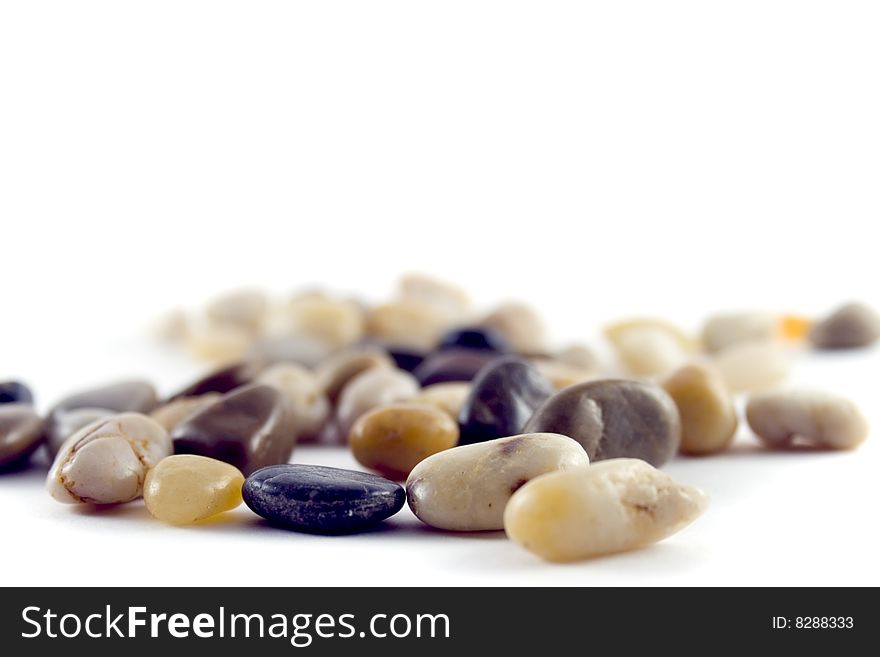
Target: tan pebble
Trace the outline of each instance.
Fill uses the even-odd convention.
[[[176,399],[166,403],[152,411],[149,416],[170,432],[181,422],[191,415],[217,401],[222,395],[218,393],[207,393],[201,395]]]
[[[701,335],[701,339],[705,349],[710,352],[716,352],[738,343],[773,340],[779,336],[780,328],[779,318],[774,314],[758,311],[717,314],[709,317],[704,324]]]
[[[814,447],[832,449],[850,449],[856,447],[867,438],[869,431],[868,422],[856,404],[849,399],[825,392],[813,390],[782,390],[753,395],[746,405],[746,418],[751,428],[762,441],[773,447],[788,447],[806,444]]]
[[[528,481],[544,473],[589,464],[589,459],[583,448],[575,441],[559,434],[537,433],[500,438],[470,445],[458,446],[425,459],[412,470],[406,484],[408,501],[411,509],[420,520],[433,527],[456,531],[482,531],[503,529],[503,511],[512,494]]]
[[[342,348],[360,339],[364,334],[365,323],[363,311],[356,303],[346,300],[307,296],[298,298],[274,309],[269,318],[266,331],[269,336],[278,337],[300,336],[317,340],[333,348]]]
[[[266,294],[258,290],[246,289],[227,293],[212,300],[207,306],[205,312],[210,321],[219,325],[229,326],[253,333],[259,330],[265,320],[269,307],[269,300]]]
[[[713,355],[712,362],[719,372],[732,393],[761,390],[774,387],[782,382],[787,377],[790,367],[789,357],[781,346],[775,342],[744,342],[734,344]]]
[[[880,315],[874,310],[862,303],[850,303],[843,306],[826,318],[815,324],[809,334],[809,340],[815,347],[823,349],[838,349],[863,347],[874,343],[880,336]]]
[[[535,310],[526,304],[517,302],[508,302],[500,305],[487,315],[482,323],[498,331],[505,339],[514,351],[521,354],[543,354],[547,348],[547,330],[543,320]]]
[[[706,495],[697,488],[677,483],[672,478],[643,461],[635,459],[613,459],[594,464],[545,474],[528,482],[513,495],[504,512],[504,527],[511,540],[544,559],[556,562],[570,562],[647,546],[671,535],[688,525],[704,511],[708,503]]]
[[[159,340],[172,343],[177,343],[185,340],[189,332],[189,320],[186,312],[180,309],[176,309],[168,312],[157,320],[153,325],[152,334]]]
[[[412,402],[430,405],[440,409],[457,419],[471,388],[471,384],[467,382],[444,382],[430,385],[423,388],[419,394],[411,400]]]
[[[252,336],[246,331],[238,327],[221,325],[203,321],[192,323],[186,338],[186,346],[192,356],[200,360],[216,363],[223,363],[236,361],[244,357],[252,341]]]
[[[432,406],[411,404],[395,404],[376,408],[364,414],[356,421],[349,434],[349,444],[356,459],[360,464],[394,480],[404,480],[413,468],[427,457],[456,446],[459,436],[458,423],[446,413]]]
[[[147,510],[160,521],[175,525],[190,524],[236,508],[242,501],[241,491],[244,480],[242,473],[232,465],[206,457],[194,455],[173,455],[162,459],[146,476],[143,495]]]
[[[567,347],[561,350],[554,355],[553,359],[557,361],[565,363],[583,370],[591,370],[597,372],[601,370],[601,363],[595,351],[585,345],[575,344]]]
[[[714,370],[702,364],[690,364],[679,369],[664,382],[663,386],[675,402],[681,419],[682,433],[680,451],[690,454],[708,454],[720,451],[726,448],[734,438],[738,425],[736,411],[731,397],[721,376]]]
[[[161,460],[172,453],[172,443],[167,431],[150,417],[136,413],[124,413],[92,423],[70,437],[63,445],[56,457],[47,479],[47,488],[52,498],[65,503],[84,503],[107,504],[128,502],[140,496],[147,472]]]
[[[341,436],[348,436],[352,426],[361,415],[377,407],[404,401],[409,401],[419,393],[419,384],[413,376],[401,370],[388,368],[371,368],[353,378],[342,390],[336,408],[336,422]]]
[[[664,375],[682,364],[694,350],[694,342],[687,334],[677,327],[663,320],[651,318],[637,318],[616,323],[605,328],[605,335],[614,348],[624,370],[632,375],[639,376]]]
[[[367,346],[354,346],[338,352],[322,362],[316,367],[315,372],[318,383],[332,402],[336,401],[345,385],[354,377],[367,370],[374,367],[380,367],[395,368],[394,362],[388,354],[383,349]]]
[[[547,358],[536,358],[531,361],[542,375],[548,379],[556,390],[560,390],[569,386],[584,382],[593,380],[601,377],[601,374],[596,370],[577,366],[569,363]]]
[[[369,311],[367,325],[369,335],[393,345],[423,350],[433,349],[438,343],[444,333],[456,320],[434,307],[419,302],[408,300],[402,300],[377,306]]]
[[[279,363],[268,368],[258,375],[254,382],[273,386],[283,393],[288,402],[299,441],[315,440],[330,416],[331,406],[314,373],[302,366],[292,363]]]
[[[433,308],[452,321],[462,321],[468,318],[471,310],[471,301],[466,291],[456,285],[427,276],[419,274],[410,274],[403,277],[400,281],[397,294],[398,299],[410,301]]]

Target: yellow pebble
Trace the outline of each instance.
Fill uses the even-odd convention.
[[[350,430],[349,439],[353,454],[359,463],[380,473],[390,479],[404,480],[416,465],[429,456],[455,446],[459,438],[458,424],[449,414],[433,406],[412,404],[396,404],[377,408],[361,416]]]
[[[813,324],[812,320],[805,317],[793,315],[785,315],[780,318],[779,330],[783,339],[795,341],[802,340],[806,338]]]
[[[241,492],[244,479],[242,473],[233,466],[214,459],[195,455],[174,455],[165,458],[149,471],[146,477],[143,496],[148,510],[156,518],[170,524],[179,525],[190,524],[238,507],[242,500]]]

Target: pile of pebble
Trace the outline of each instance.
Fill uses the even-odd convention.
[[[162,333],[203,357],[233,360],[163,400],[148,381],[129,380],[82,392],[58,401],[43,418],[34,411],[30,389],[18,382],[0,383],[0,468],[22,467],[41,446],[54,458],[46,483],[52,498],[70,504],[120,504],[143,497],[150,514],[170,524],[192,524],[245,504],[277,526],[319,534],[362,531],[397,513],[407,503],[418,519],[435,528],[460,532],[504,529],[512,540],[547,560],[570,561],[635,548],[663,539],[693,521],[706,508],[707,497],[697,488],[676,482],[658,468],[678,453],[712,455],[729,447],[739,424],[733,393],[748,392],[745,417],[755,435],[772,449],[806,445],[819,449],[851,449],[867,438],[867,422],[852,401],[827,392],[777,388],[787,374],[790,345],[827,349],[865,347],[880,338],[880,317],[864,305],[850,304],[819,320],[755,312],[710,316],[698,338],[663,320],[643,318],[614,323],[604,331],[621,371],[614,376],[584,344],[552,351],[542,319],[525,304],[509,303],[478,316],[463,290],[425,276],[404,277],[394,299],[378,307],[313,291],[275,305],[260,291],[239,292],[217,299],[196,317],[174,314]],[[377,474],[288,462],[297,441],[347,444],[358,462]]]

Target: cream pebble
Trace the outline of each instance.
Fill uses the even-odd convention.
[[[678,369],[662,385],[672,398],[678,409],[682,427],[680,451],[690,454],[708,454],[720,451],[727,447],[733,439],[738,426],[738,421],[733,401],[722,378],[714,369],[702,364],[691,364]]]
[[[208,362],[223,363],[239,360],[246,354],[251,344],[252,336],[248,331],[236,326],[221,325],[203,321],[192,322],[185,340],[186,347],[194,358]]]
[[[315,375],[320,386],[329,399],[334,402],[337,400],[342,390],[349,381],[361,373],[374,367],[395,368],[394,362],[388,354],[383,349],[367,346],[354,346],[338,352],[321,362],[315,369]]]
[[[216,324],[238,328],[251,333],[257,332],[261,328],[269,308],[269,300],[267,295],[260,290],[244,289],[224,294],[211,301],[207,306],[205,312],[207,317]]]
[[[650,318],[638,318],[615,323],[605,328],[605,335],[614,348],[623,369],[630,374],[638,376],[650,376],[666,374],[683,363],[694,349],[694,344],[690,337],[677,327],[662,320]]]
[[[423,388],[419,394],[410,401],[414,403],[427,404],[444,411],[454,418],[458,418],[461,409],[470,392],[471,386],[470,382],[444,382],[430,385]]]
[[[372,368],[358,375],[343,389],[336,407],[336,421],[340,436],[347,437],[355,421],[363,414],[377,407],[410,400],[420,392],[417,380],[410,374],[401,370],[386,368]]]
[[[785,380],[790,368],[790,360],[784,349],[777,342],[745,342],[732,345],[715,354],[711,360],[732,393],[762,390],[776,386]]]
[[[364,333],[365,323],[363,310],[354,301],[334,299],[316,295],[297,298],[274,309],[267,321],[267,334],[274,337],[289,336],[300,336],[317,340],[333,348],[342,348],[360,339]]]
[[[756,311],[754,312],[740,312],[717,314],[708,318],[704,324],[701,335],[701,340],[705,349],[710,352],[716,352],[738,343],[773,340],[780,334],[780,320],[776,315],[765,312]]]
[[[273,386],[279,390],[287,400],[296,432],[300,441],[314,440],[330,417],[331,406],[314,373],[302,366],[292,363],[279,363],[268,368],[258,375],[254,382]]]
[[[437,308],[420,302],[409,300],[400,300],[375,307],[368,314],[368,334],[389,344],[421,350],[432,350],[439,342],[441,337],[456,320]]]
[[[244,480],[242,473],[232,465],[206,457],[194,455],[175,455],[162,459],[146,476],[143,494],[147,509],[156,518],[170,524],[177,525],[190,524],[236,508],[242,501],[241,493]]]
[[[504,527],[510,540],[546,560],[560,562],[576,561],[647,546],[674,534],[695,520],[707,508],[708,498],[700,489],[678,483],[664,473],[638,459],[613,459],[590,465],[554,472],[535,478],[514,493],[504,512]]]
[[[452,320],[457,321],[462,321],[468,317],[471,310],[471,300],[466,291],[459,287],[444,281],[420,274],[410,274],[401,278],[398,288],[397,295],[399,299],[411,301],[431,307]]]
[[[856,447],[867,438],[869,431],[868,422],[856,404],[847,398],[818,390],[782,390],[753,395],[746,405],[746,416],[749,426],[762,441],[773,447],[788,447],[803,445],[829,449],[850,449]]]
[[[526,304],[518,302],[507,302],[498,306],[486,316],[482,323],[498,331],[515,352],[528,355],[541,354],[547,350],[547,329],[543,320],[535,310]]]
[[[414,468],[407,479],[407,499],[414,514],[425,523],[436,528],[458,531],[500,530],[503,526],[504,508],[513,493],[530,480],[547,472],[589,464],[589,457],[576,441],[560,434],[536,433],[501,438],[453,448],[428,457]]]
[[[218,393],[206,393],[201,395],[190,397],[182,397],[168,402],[153,410],[149,415],[169,432],[188,417],[219,400],[222,395]]]
[[[124,413],[94,422],[73,435],[64,444],[56,457],[47,479],[47,489],[53,498],[64,503],[84,503],[107,504],[128,502],[140,496],[147,472],[161,460],[172,453],[172,444],[167,431],[159,424],[147,416],[136,413]]]

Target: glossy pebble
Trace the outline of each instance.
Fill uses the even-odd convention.
[[[0,405],[0,468],[4,468],[24,462],[40,445],[43,437],[43,420],[28,403],[5,403]]]
[[[680,451],[690,454],[708,454],[720,451],[727,447],[734,438],[738,425],[737,414],[730,394],[721,376],[712,368],[699,364],[690,364],[676,371],[662,385],[674,401],[678,409],[682,427]]]
[[[0,404],[17,403],[32,404],[34,400],[31,390],[24,384],[17,381],[0,382]]]
[[[195,455],[173,455],[163,459],[147,473],[143,495],[148,512],[161,521],[175,525],[190,524],[236,508],[242,502],[241,491],[244,481],[242,473],[232,465],[213,459]]]
[[[438,351],[463,349],[465,350],[486,351],[502,354],[508,352],[509,348],[502,334],[493,328],[486,326],[456,328],[448,332],[442,337],[437,349]]]
[[[491,351],[483,351],[464,349],[451,349],[444,351],[439,351],[426,358],[416,369],[413,374],[422,386],[428,386],[439,383],[458,381],[471,381],[482,368],[499,356]]]

